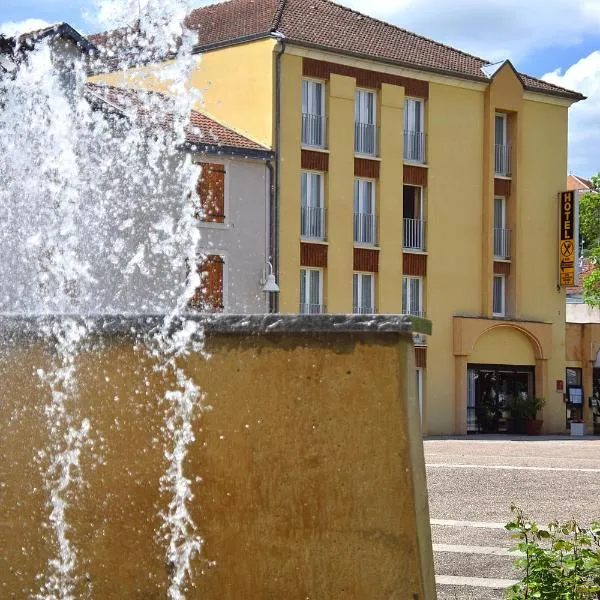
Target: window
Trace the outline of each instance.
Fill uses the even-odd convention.
[[[494,275],[493,280],[493,316],[505,316],[505,275]]]
[[[302,80],[302,144],[315,147],[325,147],[325,90],[324,83],[311,80]]]
[[[376,240],[375,201],[375,181],[364,179],[355,179],[354,190],[354,242],[362,244],[375,245]]]
[[[510,174],[510,155],[508,143],[507,126],[507,114],[495,114],[495,171],[496,175],[507,176]]]
[[[324,178],[322,174],[313,172],[301,172],[301,236],[304,238],[309,238],[321,240],[325,240],[325,214],[323,198],[324,182]]]
[[[494,200],[494,258],[505,259],[510,258],[510,230],[506,228],[506,201],[504,197],[496,197]]]
[[[196,187],[196,191],[198,204],[196,212],[196,217],[204,222],[215,223],[224,223],[225,219],[225,176],[226,172],[223,164],[213,163],[199,163],[200,171]]]
[[[422,423],[423,410],[422,412],[423,400],[423,368],[416,368],[416,392],[419,409],[419,413]]]
[[[406,98],[404,110],[404,160],[425,163],[425,145],[424,122],[424,105],[423,101],[418,99]]]
[[[222,312],[224,308],[224,291],[223,287],[224,265],[224,261],[222,257],[218,255],[206,255],[196,266],[197,272],[201,278],[200,284],[196,289],[193,296],[188,303],[188,308],[204,312]]]
[[[364,90],[357,90],[355,96],[355,152],[359,154],[376,155],[376,99],[375,92]]]
[[[424,316],[423,303],[423,279],[420,277],[410,277],[404,276],[402,282],[402,311],[404,314],[416,316]]]
[[[300,274],[300,314],[319,314],[324,312],[323,301],[322,271],[318,269],[301,269]]]
[[[375,312],[374,301],[374,275],[369,273],[353,273],[353,312],[356,314],[371,314]]]
[[[425,222],[423,219],[423,188],[409,185],[403,185],[403,212],[404,232],[403,245],[405,249],[425,250]]]

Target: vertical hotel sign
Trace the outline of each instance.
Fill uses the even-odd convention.
[[[566,191],[560,193],[560,224],[559,257],[559,280],[560,286],[569,287],[575,285],[575,234],[574,229],[575,191]]]

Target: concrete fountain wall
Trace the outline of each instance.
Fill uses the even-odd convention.
[[[287,317],[272,315],[266,317],[226,316],[205,320],[207,360],[199,355],[188,356],[184,366],[206,393],[206,402],[214,408],[195,421],[196,439],[185,468],[193,483],[192,515],[206,541],[202,556],[214,566],[197,559],[187,597],[206,600],[311,599],[432,599],[435,594],[423,455],[417,402],[414,396],[414,363],[411,332],[428,330],[427,322],[399,317]],[[79,398],[75,413],[90,419],[92,446],[82,449],[83,487],[69,500],[67,533],[78,553],[78,597],[151,600],[166,597],[167,573],[162,545],[155,533],[162,523],[158,513],[168,500],[160,496],[158,482],[165,467],[161,437],[163,411],[156,403],[165,386],[139,341],[141,332],[153,329],[159,319],[96,319],[96,332],[76,360]],[[35,370],[51,367],[53,348],[37,336],[35,322],[3,319],[0,362],[0,598],[27,598],[40,588],[35,576],[44,572],[52,552],[43,523],[49,518],[38,452],[49,445],[43,407],[49,400]]]

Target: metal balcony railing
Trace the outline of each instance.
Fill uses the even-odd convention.
[[[326,232],[326,208],[303,205],[301,207],[301,236],[304,238],[308,238],[318,240],[325,240]]]
[[[373,305],[367,306],[363,305],[357,306],[359,305],[354,305],[353,308],[353,313],[356,314],[376,314],[376,309]]]
[[[506,260],[511,258],[511,230],[503,228],[494,228],[493,232],[494,236],[493,245],[494,243],[494,258],[502,259]]]
[[[376,235],[376,216],[371,213],[354,213],[354,242],[361,244],[376,245],[377,240]]]
[[[321,148],[325,148],[326,144],[326,118],[321,115],[306,113],[302,113],[302,132],[301,141],[303,145]]]
[[[325,308],[323,304],[312,304],[300,303],[299,314],[322,314],[325,312]]]
[[[355,122],[355,153],[360,154],[373,156],[377,156],[377,127],[373,124]]]
[[[425,163],[425,144],[426,138],[424,132],[407,130],[404,133],[404,160],[420,163]]]
[[[509,176],[511,173],[511,157],[510,146],[506,145],[499,145],[495,144],[495,174],[501,176]]]
[[[403,247],[406,249],[425,250],[425,221],[421,219],[404,218],[404,234]]]

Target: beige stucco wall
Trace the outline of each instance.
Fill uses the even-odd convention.
[[[348,598],[370,600],[377,598],[435,598],[422,446],[414,390],[414,361],[410,335],[397,333],[275,333],[250,335],[230,332],[208,334],[206,347],[212,359],[192,355],[181,365],[201,386],[212,409],[194,424],[196,440],[184,465],[195,495],[190,510],[205,541],[204,558],[217,563],[213,568],[197,560],[186,597],[221,600],[247,598]],[[68,535],[79,554],[77,596],[82,598],[90,585],[93,597],[107,599],[164,598],[167,578],[163,547],[154,533],[160,525],[159,512],[169,499],[158,493],[158,481],[165,468],[161,436],[164,408],[156,403],[166,386],[145,353],[124,333],[98,339],[75,360],[80,398],[69,408],[77,419],[90,418],[92,445],[83,447],[81,462],[85,486],[68,500]],[[51,367],[54,351],[29,336],[3,342],[0,369],[1,410],[0,465],[0,579],[3,597],[29,597],[40,588],[35,576],[45,572],[52,553],[49,531],[40,526],[48,517],[41,471],[46,463],[37,452],[50,449],[43,413],[49,398],[34,372]]]

